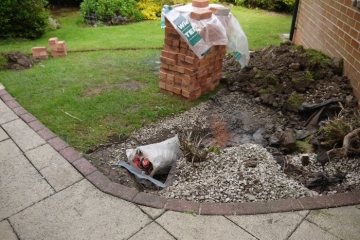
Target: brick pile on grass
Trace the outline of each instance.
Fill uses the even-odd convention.
[[[180,35],[170,22],[165,18],[165,37],[163,49],[160,58],[161,64],[160,68],[159,85],[160,89],[167,93],[168,93],[189,101],[196,99],[208,91],[213,90],[219,85],[222,74],[222,63],[226,53],[226,45],[215,45],[211,47],[209,51],[204,57],[200,59],[196,55],[191,49],[188,44]],[[210,19],[213,13],[211,10],[205,10],[201,9],[196,11],[191,12],[190,17],[197,20]],[[192,3],[194,7],[206,7],[209,5],[208,1],[196,0]],[[199,30],[199,34],[202,35],[201,30]]]

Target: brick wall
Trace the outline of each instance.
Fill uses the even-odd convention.
[[[348,76],[354,89],[354,94],[360,101],[360,10],[353,6],[353,0],[300,0],[297,18],[293,40],[295,44],[302,45],[307,48],[313,48],[319,50],[332,57],[340,57],[344,59],[344,75]]]

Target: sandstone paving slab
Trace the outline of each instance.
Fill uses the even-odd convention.
[[[132,237],[128,240],[142,240],[147,239],[166,240],[174,240],[175,238],[173,237],[160,226],[157,223],[153,222],[152,223],[145,227],[140,231],[137,233]]]
[[[28,151],[25,154],[35,167],[39,170],[41,170],[49,166],[54,163],[58,162],[62,162],[64,159],[57,151],[48,144],[44,144],[46,145],[43,145]]]
[[[17,240],[17,237],[13,230],[11,226],[8,222],[9,221],[5,220],[1,222],[0,223],[0,239],[5,240]]]
[[[298,214],[303,217],[304,217],[311,211],[309,210],[305,210],[301,211],[296,211],[294,212]]]
[[[153,219],[155,219],[159,217],[165,210],[163,209],[159,209],[143,206],[139,205],[140,209],[148,215]]]
[[[305,220],[300,225],[291,236],[288,240],[308,239],[320,239],[332,240],[336,240],[340,239],[336,237],[313,224]]]
[[[24,122],[20,119],[15,120],[2,125],[5,130],[10,136],[18,145],[21,149],[25,152],[38,146],[45,144],[46,142]]]
[[[151,219],[133,204],[104,193],[100,191],[85,179],[79,182],[17,214],[9,218],[10,222],[20,239],[88,239],[126,239],[132,236],[151,222]]]
[[[349,206],[345,207],[334,208],[328,209],[314,210],[310,212],[306,219],[324,230],[341,239],[359,239],[360,233],[360,210],[353,206]]]
[[[5,123],[19,118],[18,117],[1,99],[0,98],[0,124],[4,124]]]
[[[227,219],[223,216],[216,216],[194,215],[186,213],[167,211],[155,221],[161,225],[167,231],[173,236],[177,239],[184,239],[188,240],[193,239],[199,240],[200,239],[218,239],[216,240],[225,239],[256,239],[245,231],[232,222]]]
[[[226,216],[230,219],[244,229],[256,237],[260,239],[276,239],[278,240],[283,239],[287,239],[294,230],[303,219],[303,217],[298,214],[294,212],[286,212],[282,213],[276,213],[255,215],[235,216]]]
[[[83,177],[71,164],[49,145],[47,144],[35,148],[25,153],[25,154],[33,164],[41,173],[56,191],[59,191],[81,180]]]
[[[0,221],[11,216],[16,213],[41,200],[53,194],[54,192],[50,185],[45,181],[35,168],[29,162],[24,155],[19,155],[16,157],[7,159],[0,162]]]
[[[14,142],[10,139],[0,142],[0,163],[10,158],[13,158],[19,155],[23,155],[21,151]]]
[[[5,89],[5,88],[1,82],[0,85],[0,90]]]
[[[9,137],[4,130],[0,127],[0,142],[9,138]]]
[[[41,173],[46,179],[50,184],[57,192],[79,181],[84,178],[73,166],[64,159],[61,160],[63,161],[60,161],[53,163],[49,166],[45,168],[40,171]]]

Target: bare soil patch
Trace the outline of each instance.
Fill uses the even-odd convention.
[[[0,53],[1,57],[6,60],[5,61],[1,67],[0,65],[0,70],[12,69],[13,70],[22,70],[32,68],[37,61],[38,63],[38,60],[33,59],[33,57],[18,51],[19,52]]]

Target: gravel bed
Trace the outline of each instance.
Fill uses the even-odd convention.
[[[308,189],[298,182],[288,178],[269,152],[261,146],[256,144],[246,144],[235,147],[223,149],[220,154],[212,153],[208,156],[208,160],[194,165],[183,158],[178,161],[178,169],[176,179],[172,186],[158,192],[151,192],[169,198],[174,198],[202,202],[237,202],[264,201],[288,198],[295,198],[318,195],[317,193]]]

